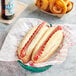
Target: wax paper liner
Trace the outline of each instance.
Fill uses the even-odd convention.
[[[17,48],[20,42],[23,38],[28,30],[34,26],[35,26],[40,24],[44,21],[39,19],[33,18],[22,18],[18,20],[16,24],[12,27],[7,36],[4,42],[0,52],[0,61],[15,61],[19,60],[16,53]],[[63,46],[64,47],[59,48],[55,54],[51,56],[49,60],[46,62],[37,64],[33,64],[31,61],[26,64],[27,65],[29,65],[35,67],[41,67],[49,65],[54,65],[62,63],[66,58],[67,54],[67,51],[68,47],[72,46],[75,42],[73,41],[75,40],[73,36],[72,35],[74,34],[71,34],[72,30],[69,26],[65,25],[61,24],[63,25],[61,25],[64,31],[64,35],[65,35],[63,43],[62,47]],[[53,25],[53,24],[51,25],[56,26],[59,24],[54,25],[56,24]],[[48,25],[50,26],[49,23]]]

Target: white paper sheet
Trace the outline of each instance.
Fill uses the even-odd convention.
[[[42,23],[42,20],[34,18],[22,18],[18,20],[16,24],[12,27],[7,36],[1,49],[0,54],[0,61],[15,61],[19,60],[16,54],[16,51],[19,44],[22,39],[25,35],[27,31],[31,28],[36,25],[40,25],[38,24]],[[67,50],[69,46],[71,46],[70,44],[72,43],[72,45],[76,42],[74,42],[75,38],[75,35],[76,31],[74,29],[73,30],[71,26],[75,26],[74,25],[68,24],[63,25],[63,24],[60,26],[64,26],[66,29],[67,30],[71,33],[70,34],[69,36],[67,32],[67,35],[71,38],[69,39],[68,38],[64,38],[68,40],[66,41],[69,42],[71,43],[66,43],[66,42],[64,42],[65,46],[61,47],[63,48],[58,51],[46,62],[38,64],[34,64],[34,66],[40,67],[48,65],[53,65],[62,63],[66,58],[67,56]],[[69,41],[71,40],[70,39],[72,39],[74,41],[71,42]],[[26,65],[29,65],[30,61],[29,63]],[[56,25],[58,25],[57,23]],[[54,25],[55,27],[55,24]],[[66,31],[65,32],[66,34]]]

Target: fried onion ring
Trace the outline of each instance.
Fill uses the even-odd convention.
[[[67,5],[67,12],[71,11],[73,7],[73,2],[69,2]]]
[[[48,9],[49,1],[47,0],[36,0],[36,7],[37,5],[40,9],[44,10],[47,10]]]
[[[36,5],[39,9],[40,7],[40,0],[36,0],[35,6]]]
[[[50,4],[49,8],[50,6],[50,11],[55,14],[65,14],[67,10],[67,7],[64,1],[62,0],[49,0]]]
[[[68,4],[70,0],[63,0],[67,6],[67,4]]]

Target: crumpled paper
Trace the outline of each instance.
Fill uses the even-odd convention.
[[[44,21],[39,19],[33,18],[22,18],[18,20],[16,24],[12,27],[7,36],[0,51],[0,61],[15,61],[19,60],[16,53],[17,48],[20,42],[23,38],[29,29],[36,25],[38,25]],[[58,50],[54,55],[51,56],[49,60],[43,63],[34,64],[35,67],[41,67],[49,65],[54,65],[59,64],[63,62],[65,61],[63,60],[65,60],[67,56],[67,52],[68,48],[69,47],[75,44],[76,43],[75,40],[76,37],[75,36],[76,31],[70,27],[70,24],[64,24],[64,25],[59,24],[59,25],[61,25],[63,28],[65,37],[64,38],[63,47],[59,49]],[[32,62],[29,62],[25,65],[29,65],[32,66],[31,63]],[[57,26],[58,24],[52,24],[54,25],[52,26]]]

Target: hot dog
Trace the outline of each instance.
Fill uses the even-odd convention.
[[[21,42],[17,50],[18,57],[25,63],[29,61],[31,58],[32,52],[35,47],[41,38],[42,36],[43,38],[43,36],[48,29],[48,24],[44,22],[38,26],[33,27],[25,36]]]
[[[43,62],[49,59],[49,58],[57,49],[60,45],[63,39],[63,34],[62,29],[59,25],[58,27],[49,28],[49,29],[42,38],[38,44],[35,48],[32,55],[32,60],[34,63],[38,63]]]
[[[26,63],[30,61],[30,60],[34,63],[40,63],[45,61],[49,59],[52,54],[57,50],[63,40],[63,31],[61,26],[59,26],[49,27],[47,23],[44,22],[38,26],[33,27],[32,29],[28,31],[28,32],[24,37],[19,46],[17,50],[17,53],[20,60],[22,60],[23,63]]]

